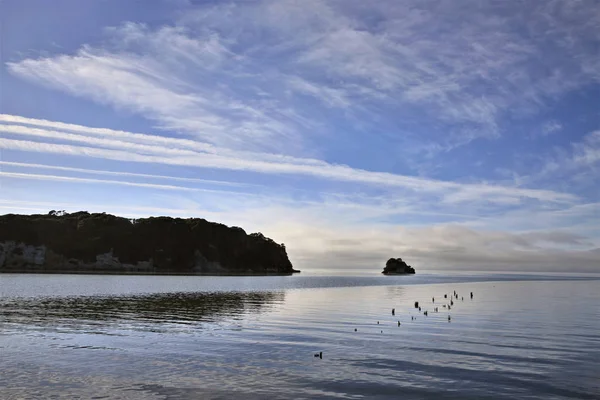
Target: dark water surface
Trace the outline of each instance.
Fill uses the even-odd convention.
[[[465,274],[448,275],[432,274],[393,277],[371,276],[204,277],[0,274],[0,399],[205,399],[320,398],[353,399],[406,398],[411,399],[458,398],[600,399],[600,277],[591,275]],[[455,289],[459,295],[450,311],[442,307]],[[430,314],[426,317],[414,308],[415,300]],[[323,360],[312,356],[323,350]]]

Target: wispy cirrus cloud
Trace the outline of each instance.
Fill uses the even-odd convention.
[[[122,171],[111,171],[69,167],[53,165],[16,162],[4,161],[0,161],[0,166],[8,166],[22,168],[41,170],[54,170],[58,171],[79,173],[97,175],[103,175],[129,177],[140,178],[145,178],[162,180],[177,181],[192,183],[231,186],[251,186],[251,184],[226,181],[220,181],[204,179],[175,176],[171,176],[151,174],[137,173]]]
[[[210,189],[204,189],[189,187],[172,185],[148,183],[136,182],[117,180],[108,180],[55,175],[41,174],[21,173],[0,171],[0,178],[8,178],[24,180],[35,180],[59,182],[86,183],[89,184],[101,184],[129,186],[144,188],[164,190],[189,191],[210,191]]]
[[[226,150],[221,155],[216,148],[211,147],[208,152],[180,148],[188,142],[181,139],[157,139],[153,136],[116,131],[104,130],[104,137],[97,137],[98,131],[93,128],[88,132],[92,135],[85,135],[85,126],[66,126],[79,133],[71,133],[12,124],[14,125],[0,125],[0,131],[12,134],[75,142],[80,145],[9,139],[0,138],[0,148],[47,153],[85,156],[120,161],[152,163],[233,170],[247,170],[263,174],[306,175],[316,178],[373,185],[387,187],[397,187],[420,193],[437,193],[449,202],[480,201],[507,203],[508,199],[514,203],[519,203],[524,198],[555,202],[571,202],[577,200],[575,195],[544,190],[481,184],[451,182],[380,172],[375,172],[353,168],[346,165],[331,164],[320,160],[241,152]],[[45,121],[21,118],[19,122],[26,122],[31,125],[45,125]],[[8,116],[4,119],[8,121],[15,118]],[[115,138],[105,137],[114,133]],[[51,122],[49,126],[58,126]],[[157,140],[162,145],[156,146]],[[168,142],[173,146],[165,146]]]
[[[571,175],[575,172],[592,173],[597,173],[599,168],[600,158],[600,130],[591,132],[586,135],[579,141],[571,142],[569,146],[565,148],[561,148],[553,154],[553,156],[546,160],[545,164],[537,176],[547,176],[551,174]]]
[[[216,83],[214,87],[201,87],[174,75],[168,66],[148,57],[134,54],[113,53],[103,50],[84,48],[75,55],[33,60],[25,60],[19,63],[8,63],[9,70],[17,75],[41,84],[62,90],[71,94],[122,109],[126,109],[140,114],[156,122],[161,129],[184,133],[207,142],[232,147],[254,147],[264,149],[273,149],[269,144],[277,138],[288,138],[287,143],[293,147],[294,122],[289,122],[290,118],[280,113],[266,113],[259,103],[253,105],[239,97],[230,97],[226,89],[220,90]]]
[[[600,162],[600,129],[599,131],[595,131],[585,136],[581,142],[573,144],[573,156],[571,161],[577,165],[586,166],[592,166]]]
[[[379,2],[368,7],[358,2],[314,1],[299,3],[292,1],[263,1],[190,7],[176,23],[156,28],[133,22],[106,29],[107,41],[103,46],[84,46],[74,54],[23,60],[6,64],[13,74],[84,98],[137,112],[156,122],[160,128],[185,134],[226,147],[273,150],[285,143],[286,153],[299,153],[318,131],[329,131],[328,120],[316,116],[299,95],[313,95],[329,107],[343,108],[348,115],[378,109],[378,123],[391,122],[399,114],[410,120],[416,112],[433,121],[418,133],[424,142],[435,140],[445,149],[463,145],[476,138],[495,138],[501,135],[500,121],[505,115],[534,112],[552,99],[590,82],[598,82],[595,22],[600,21],[599,8],[556,0],[542,4],[533,2],[519,5],[466,2],[460,7],[443,1]],[[551,58],[552,70],[543,66]],[[397,111],[386,114],[383,110],[392,107]]]

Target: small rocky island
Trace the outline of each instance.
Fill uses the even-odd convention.
[[[390,258],[386,263],[385,269],[381,272],[385,275],[390,275],[411,274],[415,274],[415,269],[409,265],[400,258]]]
[[[185,219],[166,217],[154,217],[138,219],[129,219],[104,213],[77,212],[73,213],[51,211],[47,214],[31,215],[21,215],[9,214],[0,216],[0,273],[85,273],[152,274],[229,275],[281,275],[295,273],[284,246],[259,233],[247,234],[242,228],[232,227],[198,218]]]

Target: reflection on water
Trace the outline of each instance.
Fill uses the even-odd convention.
[[[83,329],[87,327],[117,327],[124,324],[131,329],[141,328],[146,329],[148,324],[181,325],[201,327],[203,324],[219,322],[227,318],[238,319],[245,314],[262,312],[284,302],[285,292],[216,292],[214,293],[165,293],[131,296],[119,296],[103,297],[93,296],[30,298],[16,298],[0,299],[0,330],[5,329],[12,325],[20,325],[17,329],[32,328],[60,328]]]
[[[311,289],[289,288],[289,280],[267,277],[190,280],[166,277],[142,280],[105,278],[99,276],[66,278],[77,282],[76,295],[70,286],[53,295],[35,296],[38,288],[57,288],[56,277],[12,277],[12,285],[0,281],[0,399],[7,400],[26,398],[194,399],[312,399],[479,398],[496,399],[597,399],[600,392],[600,307],[599,281],[578,279],[537,281],[506,277],[497,282],[471,276],[458,283],[455,276],[443,283],[414,284],[415,280],[387,280],[409,284],[383,286],[371,279],[307,279],[298,282]],[[444,302],[443,293],[475,293],[474,299],[455,300],[450,323],[447,319],[448,311],[432,312],[432,296],[436,306]],[[415,300],[431,314],[427,317],[414,308]],[[222,290],[244,284],[247,290]],[[343,287],[322,288],[325,282]],[[108,283],[121,282],[121,286],[107,288]],[[312,356],[323,350],[323,360]],[[147,294],[126,295],[126,287],[133,293]]]

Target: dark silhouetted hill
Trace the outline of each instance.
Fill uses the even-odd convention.
[[[285,247],[259,233],[248,234],[240,227],[231,227],[197,218],[186,219],[166,217],[154,217],[138,219],[128,219],[104,213],[75,212],[70,214],[52,211],[46,215],[16,215],[12,214],[0,216],[0,272],[50,272],[204,274],[289,274],[295,272],[287,255]]]
[[[402,274],[415,274],[415,269],[409,265],[400,258],[390,258],[386,263],[386,265],[382,273],[387,275]]]

